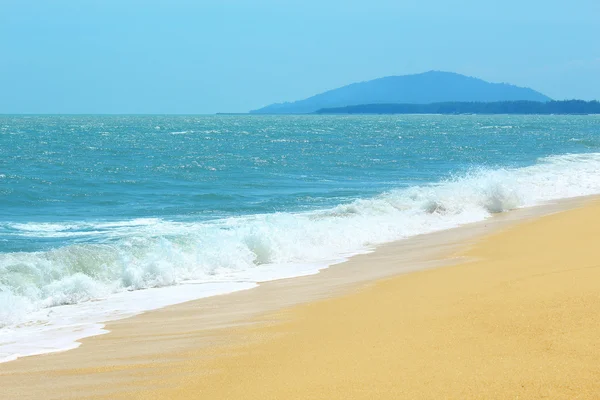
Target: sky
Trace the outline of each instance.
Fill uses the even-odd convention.
[[[600,99],[600,0],[287,0],[0,0],[0,113],[148,113],[203,114],[219,112],[244,112],[276,102],[293,101],[358,81],[436,70],[457,72],[495,82],[505,82],[533,88],[555,99]]]

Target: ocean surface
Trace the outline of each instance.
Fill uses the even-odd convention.
[[[600,193],[600,116],[397,116],[0,116],[0,361],[77,347],[76,339],[104,332],[102,323],[186,300],[255,287],[258,281],[310,274],[355,254],[369,251],[379,244],[482,220],[499,212],[564,198]]]

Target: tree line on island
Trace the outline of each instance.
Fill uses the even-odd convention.
[[[528,101],[469,102],[445,102],[425,104],[369,104],[330,108],[322,108],[315,112],[319,114],[548,114],[600,114],[600,101],[567,100],[565,101],[550,101],[546,102]]]

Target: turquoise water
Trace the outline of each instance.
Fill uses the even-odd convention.
[[[600,117],[592,116],[403,116],[0,116],[0,326],[18,336],[18,326],[54,307],[84,304],[93,299],[107,299],[116,294],[151,288],[184,286],[188,283],[245,283],[308,272],[381,243],[483,219],[494,213],[556,199],[600,192]]]
[[[597,117],[475,116],[370,116],[348,117],[324,116],[257,117],[249,116],[50,116],[0,117],[0,197],[0,221],[12,223],[0,226],[0,252],[41,250],[79,241],[66,236],[55,241],[44,238],[22,237],[14,224],[128,220],[138,218],[163,218],[176,221],[200,221],[233,216],[318,209],[376,195],[387,190],[440,181],[476,168],[518,167],[534,164],[539,158],[557,154],[591,152],[600,148]],[[84,241],[103,241],[104,236],[90,234]]]

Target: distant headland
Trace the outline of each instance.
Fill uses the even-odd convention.
[[[396,111],[399,105],[403,105],[404,109],[409,109],[408,105],[417,110],[421,109],[418,105],[444,104],[453,103],[457,104],[478,103],[517,102],[522,101],[544,103],[553,100],[547,96],[530,88],[520,87],[504,83],[492,83],[476,78],[449,72],[432,71],[419,74],[386,77],[364,82],[356,83],[322,93],[303,100],[292,102],[273,104],[257,110],[249,111],[253,114],[306,114],[349,107],[358,106],[363,110],[376,108],[375,105],[383,105],[382,110],[389,109],[389,105],[396,105]]]
[[[600,114],[600,102],[596,101],[570,100],[566,101],[552,101],[546,102],[524,101],[482,102],[453,102],[422,104],[370,104],[333,108],[324,108],[315,112],[319,114],[539,114],[543,115],[556,114]]]

